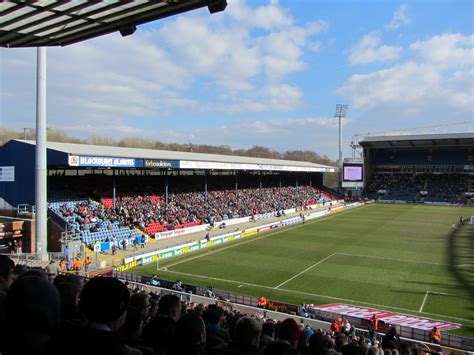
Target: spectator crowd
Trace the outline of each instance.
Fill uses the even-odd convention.
[[[303,326],[290,317],[280,322],[256,316],[240,314],[229,307],[212,304],[207,305],[182,302],[177,295],[150,293],[129,289],[125,283],[111,277],[95,277],[89,280],[70,274],[58,275],[38,269],[25,269],[15,265],[11,259],[4,255],[0,255],[0,329],[2,336],[0,351],[1,355],[30,354],[65,354],[71,355],[120,354],[129,355],[202,354],[229,355],[264,354],[372,355],[421,354],[420,349],[401,343],[393,327],[382,339],[376,337],[368,339],[361,335],[357,336],[352,326],[346,321],[330,331]]]
[[[149,194],[130,194],[120,195],[116,198],[115,207],[111,204],[111,198],[103,198],[103,205],[89,200],[83,200],[76,203],[66,203],[49,206],[67,222],[67,230],[78,233],[87,231],[93,232],[106,228],[110,230],[126,227],[135,227],[146,231],[148,227],[157,225],[161,227],[160,231],[178,229],[187,226],[224,221],[228,219],[250,216],[304,206],[320,202],[331,200],[331,196],[320,190],[309,186],[283,187],[247,188],[237,190],[222,189],[205,192],[189,191],[178,192],[179,190],[169,194],[167,200],[165,195]]]
[[[462,174],[427,174],[419,173],[415,174],[401,173],[396,174],[388,173],[380,173],[371,175],[364,190],[365,196],[372,198],[377,198],[381,195],[384,199],[388,199],[412,201],[420,201],[421,197],[425,201],[456,203],[462,202],[462,194],[468,190],[468,175]]]

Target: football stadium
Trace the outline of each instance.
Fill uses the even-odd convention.
[[[404,134],[397,132],[355,135],[351,143],[352,157],[343,159],[341,130],[338,163],[326,164],[298,160],[47,141],[45,116],[41,121],[42,94],[38,94],[36,139],[10,139],[0,146],[0,327],[2,334],[0,354],[202,354],[463,354],[474,352],[474,132]],[[226,10],[226,0],[159,1],[155,2],[46,2],[42,6],[22,2],[0,4],[0,35],[0,45],[7,48],[63,46],[118,31],[124,36],[132,35],[138,25],[204,7],[212,14]],[[348,107],[338,105],[335,117],[341,121]],[[337,176],[337,186],[327,186],[328,176]],[[38,73],[38,91],[45,90]]]

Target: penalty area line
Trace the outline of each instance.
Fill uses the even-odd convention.
[[[406,262],[411,263],[422,264],[440,266],[450,266],[449,264],[420,261],[414,260],[404,259],[400,259],[388,257],[368,255],[355,254],[347,253],[342,253],[338,252],[334,254],[345,256],[349,256],[366,258],[370,258],[377,259],[394,261],[401,262]]]
[[[427,299],[430,292],[431,291],[426,291],[425,295],[422,302],[421,306],[418,312],[421,313],[425,304]]]
[[[283,285],[287,283],[301,275],[306,272],[320,264],[337,254],[335,253],[334,253],[319,261],[307,268],[302,271],[294,276],[274,287],[276,289],[280,288]]]

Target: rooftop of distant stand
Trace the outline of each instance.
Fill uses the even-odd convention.
[[[386,135],[367,135],[358,143],[365,148],[390,147],[413,147],[436,146],[465,146],[474,145],[474,133],[470,132],[466,133],[455,133],[433,134],[428,134],[404,135],[401,131],[400,134]]]
[[[121,147],[80,144],[52,142],[47,142],[47,148],[49,149],[71,155],[101,157],[113,157],[156,160],[172,160],[189,162],[188,167],[192,168],[192,162],[211,163],[218,163],[222,164],[222,168],[217,167],[212,169],[219,170],[232,170],[227,164],[239,164],[239,170],[269,170],[282,171],[333,172],[337,171],[337,167],[308,162],[240,156],[198,153],[159,150]],[[14,141],[31,145],[35,145],[36,141],[24,140],[14,140]],[[248,169],[244,169],[242,164],[249,165]],[[261,169],[255,169],[255,166],[261,166]],[[199,170],[199,165],[194,168]]]

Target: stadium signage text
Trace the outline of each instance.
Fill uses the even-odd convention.
[[[340,304],[326,304],[328,305],[314,306],[310,308],[311,312],[322,316],[326,313],[336,314],[337,316],[341,316],[351,317],[363,320],[369,320],[374,315],[376,315],[378,319],[388,325],[394,325],[411,328],[419,329],[427,331],[431,330],[435,326],[441,330],[449,330],[461,328],[461,324],[426,318],[385,311],[362,307]]]
[[[261,164],[237,163],[212,162],[204,161],[192,161],[180,160],[180,169],[203,169],[226,170],[250,170],[273,171],[294,171],[317,172],[334,172],[336,168],[322,166],[320,167],[309,167],[295,166],[283,165]]]
[[[69,165],[72,166],[102,167],[135,167],[136,163],[135,159],[131,158],[107,157],[78,156],[74,155],[69,155]]]
[[[178,168],[180,167],[179,160],[144,160],[144,167],[149,168]]]

